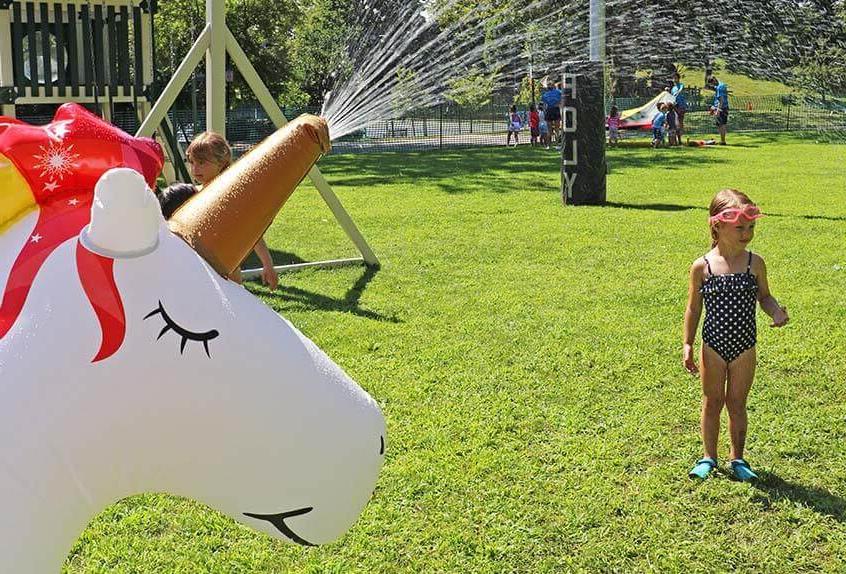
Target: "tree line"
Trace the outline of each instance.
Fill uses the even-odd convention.
[[[781,81],[798,89],[822,95],[846,94],[846,0],[667,0],[660,2],[636,2],[632,0],[608,0],[606,11],[606,51],[614,90],[621,96],[644,78],[667,79],[678,65],[701,68],[707,59],[719,59],[727,70],[756,78]],[[398,6],[420,0],[226,0],[227,25],[281,106],[319,106],[328,90],[350,73],[378,40],[384,43],[403,15]],[[490,46],[478,60],[465,61],[457,53],[454,64],[461,71],[445,90],[446,98],[461,103],[492,97],[497,90],[516,98],[531,66],[537,78],[565,61],[587,56],[588,0],[567,3],[518,0],[427,0],[427,8],[437,21],[431,33],[469,17],[484,22],[478,41]],[[155,18],[155,69],[160,88],[170,78],[205,24],[205,0],[161,0]],[[230,104],[253,99],[251,91],[235,69],[228,85]],[[421,49],[429,38],[423,34],[407,50]],[[183,106],[190,97],[190,88],[183,93]],[[501,37],[516,38],[514,42],[496,42]],[[409,73],[400,67],[386,73]],[[204,66],[196,70],[201,82]],[[555,6],[555,16],[550,18],[550,6]]]

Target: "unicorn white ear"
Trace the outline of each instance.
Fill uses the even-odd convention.
[[[80,241],[84,247],[95,253],[113,258],[124,258],[141,256],[151,252],[157,247],[159,230],[163,220],[159,203],[148,187],[143,177],[135,170],[128,168],[113,168],[102,175],[95,186],[90,224],[80,233]]]

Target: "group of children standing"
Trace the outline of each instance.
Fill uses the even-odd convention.
[[[667,133],[669,146],[682,145],[682,138],[684,130],[684,117],[687,110],[687,102],[683,83],[681,81],[680,74],[676,72],[673,76],[673,85],[669,93],[674,97],[674,102],[666,102],[658,105],[658,113],[654,116],[652,124],[653,134],[652,147],[659,147],[663,145],[665,132]]]
[[[653,118],[652,123],[652,147],[656,148],[664,145],[664,136],[667,135],[668,144],[670,146],[682,145],[682,141],[684,110],[682,110],[675,104],[671,102],[666,102],[658,104],[658,111]]]
[[[528,122],[530,133],[530,143],[532,147],[539,145],[543,145],[546,149],[550,149],[551,143],[550,124],[547,120],[545,107],[543,103],[536,105],[531,103],[528,115]],[[508,115],[508,126],[507,145],[511,145],[512,135],[514,140],[514,146],[517,146],[519,142],[519,134],[525,123],[524,117],[517,110],[516,105],[512,105]]]
[[[513,134],[515,147],[519,142],[519,133],[527,122],[530,130],[530,142],[533,147],[539,144],[544,145],[546,149],[550,149],[552,140],[558,141],[561,127],[561,111],[560,107],[563,94],[561,83],[550,84],[545,77],[542,86],[541,102],[537,104],[531,103],[527,119],[517,111],[517,107],[513,104],[507,116],[508,126],[508,135],[506,145],[510,145]]]
[[[673,101],[659,103],[657,107],[658,111],[653,117],[651,124],[653,138],[652,143],[653,148],[663,146],[666,134],[670,146],[682,145],[682,137],[684,130],[684,119],[687,108],[687,102],[683,84],[677,72],[673,76],[673,84],[669,94],[673,97]],[[612,106],[606,121],[608,129],[608,141],[611,146],[618,143],[620,135],[619,131],[621,119],[617,106]]]

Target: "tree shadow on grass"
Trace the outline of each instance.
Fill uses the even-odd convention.
[[[305,263],[308,262],[296,254],[271,248],[269,246],[269,249],[274,265],[285,265]],[[241,263],[241,269],[261,268],[262,266],[261,262],[252,250],[247,258]]]
[[[319,167],[332,185],[364,186],[373,185],[387,185],[395,181],[414,182],[424,179],[448,193],[456,194],[477,191],[498,191],[507,192],[517,187],[501,182],[502,174],[519,175],[524,172],[550,175],[555,181],[553,188],[557,189],[560,170],[560,151],[522,146],[516,149],[503,146],[407,152],[388,152],[361,154],[338,154],[320,163]],[[627,154],[625,149],[619,148],[606,156],[612,173],[624,173],[627,169],[658,167],[671,170],[701,167],[705,164],[721,164],[730,162],[728,158],[697,150],[636,150],[633,145]],[[470,182],[465,187],[463,181]]]
[[[375,266],[366,266],[361,275],[341,299],[291,286],[280,285],[275,292],[262,287],[255,287],[255,282],[251,286],[251,290],[275,301],[277,308],[286,305],[297,305],[309,309],[350,313],[354,315],[368,319],[393,323],[401,323],[399,319],[394,316],[388,316],[362,308],[360,304],[360,298],[369,283],[378,272],[379,268]]]
[[[846,500],[821,489],[799,485],[785,480],[774,473],[763,471],[759,472],[760,480],[752,485],[762,493],[754,497],[754,501],[762,505],[765,509],[769,508],[771,501],[787,500],[793,503],[797,503],[808,507],[820,514],[832,517],[839,522],[846,522]]]
[[[609,207],[614,207],[628,209],[659,211],[674,211],[701,210],[707,211],[707,208],[696,206],[659,203],[648,203],[640,204],[617,202],[612,202],[608,201],[605,205]]]
[[[608,201],[605,205],[609,207],[614,207],[627,209],[661,211],[669,211],[673,212],[680,211],[697,210],[708,211],[706,207],[697,206],[663,203],[647,203],[639,204]],[[768,217],[785,218],[798,218],[810,220],[839,221],[846,221],[846,217],[842,216],[838,216],[791,214],[768,213],[764,214]]]
[[[649,149],[627,153],[623,148],[619,148],[606,156],[609,167],[609,174],[621,174],[631,169],[659,168],[663,170],[673,170],[697,168],[707,165],[728,164],[731,158],[716,155],[707,150],[700,149],[672,148]]]
[[[422,151],[401,153],[391,152],[332,156],[318,166],[332,185],[364,186],[373,185],[388,185],[396,181],[415,183],[421,180],[430,180],[432,184],[448,193],[466,193],[474,191],[509,191],[515,187],[501,184],[502,174],[539,173],[549,172],[556,177],[559,171],[560,155],[556,152],[526,146],[519,149],[498,147]],[[468,187],[461,185],[462,180],[473,182]],[[485,185],[488,178],[491,185]]]
[[[846,217],[842,216],[809,215],[793,214],[766,213],[765,215],[771,217],[775,217],[798,218],[810,220],[838,221],[846,221]]]

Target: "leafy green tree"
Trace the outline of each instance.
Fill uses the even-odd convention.
[[[295,0],[226,0],[227,25],[272,94],[279,94],[293,74],[289,46],[289,38],[302,16],[300,8]],[[159,4],[159,10],[155,17],[155,52],[157,83],[162,88],[179,66],[205,25],[205,2],[201,0],[168,0]],[[241,76],[236,72],[230,85],[231,103],[247,99],[253,99],[253,94]],[[180,105],[187,105],[190,89],[185,89],[182,95]],[[205,67],[202,63],[197,70],[199,78],[204,77]],[[199,85],[201,99],[204,84],[202,80]],[[230,61],[227,67],[235,68]]]
[[[414,71],[400,66],[396,71],[396,82],[393,86],[391,94],[391,107],[395,116],[401,116],[414,110],[418,103],[420,89],[416,80]]]
[[[347,77],[352,73],[348,50],[351,41],[362,24],[353,22],[357,7],[353,2],[342,0],[311,0],[304,5],[302,20],[293,32],[290,42],[292,69],[293,74],[281,98],[300,102],[307,101],[311,105],[321,105],[325,94],[336,84],[338,78]]]
[[[288,80],[294,76],[294,63],[289,43],[290,36],[298,27],[302,14],[297,2],[293,0],[226,0],[227,25],[272,94],[278,94],[282,92]],[[252,92],[237,72],[233,82],[233,92],[238,95],[237,99],[252,99]]]
[[[487,105],[491,102],[491,97],[494,90],[495,82],[495,74],[483,74],[479,68],[473,67],[466,74],[451,80],[447,94],[447,99],[461,106],[474,107],[479,107]]]
[[[156,76],[155,80],[159,89],[162,89],[187,54],[195,39],[203,29],[205,22],[204,6],[198,0],[169,0],[158,4],[158,12],[154,15],[155,32],[154,59]],[[178,103],[184,104],[187,100]],[[188,94],[184,93],[186,99]]]
[[[795,83],[806,91],[820,95],[824,102],[830,95],[846,95],[846,47],[828,43],[824,40],[819,40],[816,45],[817,50],[802,59],[801,64],[795,68]]]

